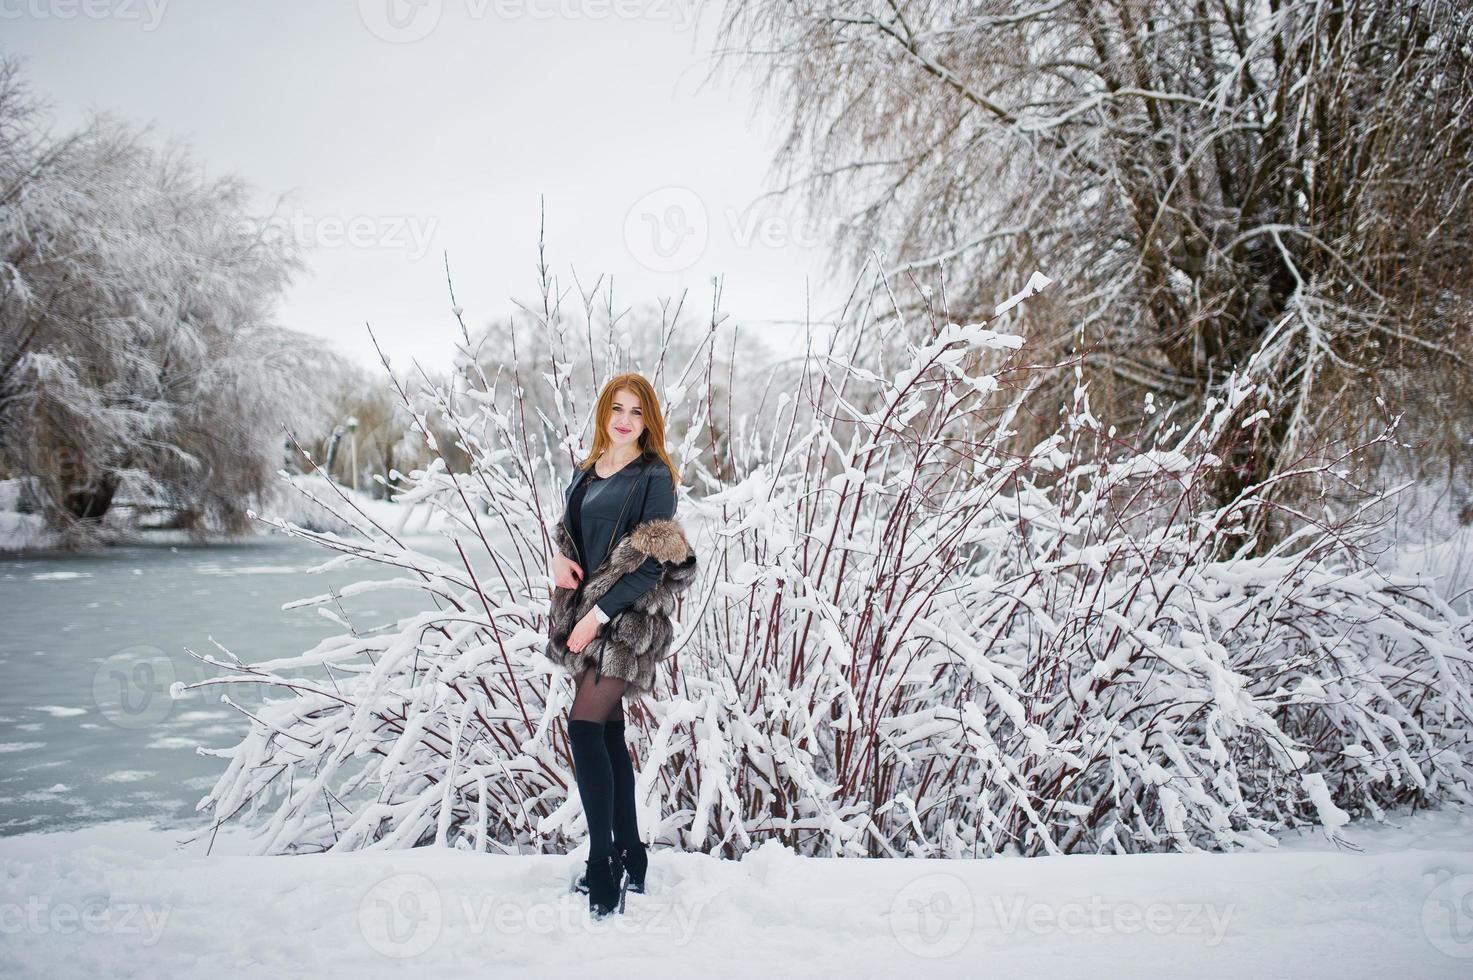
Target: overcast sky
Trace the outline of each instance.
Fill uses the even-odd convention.
[[[707,81],[718,11],[676,0],[0,0],[0,51],[21,56],[35,93],[49,101],[57,134],[104,108],[190,143],[212,174],[236,173],[256,185],[263,209],[277,203],[280,226],[310,242],[309,268],[280,304],[281,324],[322,336],[364,364],[377,364],[363,324],[368,320],[398,368],[411,355],[444,365],[456,334],[442,270],[447,249],[467,324],[478,326],[534,296],[539,197],[545,197],[549,259],[566,285],[573,269],[588,287],[600,273],[614,276],[616,308],[689,290],[687,310],[710,310],[712,275],[724,275],[724,308],[739,322],[781,344],[802,328],[772,321],[802,318],[808,292],[815,320],[830,312],[845,291],[822,280],[823,231],[806,224],[795,200],[752,203],[767,190],[780,124],[766,111],[755,114],[751,76],[727,71]]]

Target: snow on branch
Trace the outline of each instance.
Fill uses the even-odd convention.
[[[696,546],[703,577],[680,601],[674,656],[662,664],[656,697],[630,707],[643,828],[652,841],[735,854],[773,835],[806,853],[937,857],[1265,847],[1276,829],[1317,822],[1332,832],[1350,815],[1375,814],[1404,801],[1472,800],[1473,628],[1423,578],[1382,575],[1362,553],[1365,508],[1294,515],[1294,531],[1254,548],[1259,512],[1275,506],[1272,485],[1253,485],[1224,505],[1211,477],[1238,458],[1233,447],[1278,410],[1252,369],[1235,377],[1191,419],[1097,419],[1082,380],[1068,404],[1037,404],[1021,343],[992,324],[958,328],[940,312],[881,331],[869,308],[796,365],[768,367],[767,383],[733,384],[717,405],[714,344],[701,339],[659,375],[683,477],[680,511]],[[255,665],[212,660],[225,673],[190,688],[259,686],[278,695],[242,712],[245,737],[217,754],[227,767],[199,807],[215,820],[251,820],[261,853],[443,845],[511,852],[575,847],[582,830],[563,723],[570,682],[543,658],[551,537],[590,385],[623,355],[610,324],[600,356],[592,315],[574,337],[550,277],[534,324],[551,348],[495,367],[465,351],[460,382],[435,396],[470,465],[435,464],[409,475],[405,496],[445,511],[462,563],[452,568],[387,535],[315,541],[396,567],[394,586],[422,589],[424,610],[383,630],[346,634],[297,656]],[[1022,452],[1011,424],[1023,411],[1055,417],[1054,433]],[[534,376],[561,384],[530,411],[522,401]],[[597,355],[589,379],[569,381],[581,350]],[[1042,276],[997,308],[999,316],[1048,283]],[[767,387],[782,395],[742,402]]]

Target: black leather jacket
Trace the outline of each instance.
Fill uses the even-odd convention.
[[[608,477],[592,482],[586,491],[580,516],[583,541],[577,543],[582,554],[568,556],[578,562],[584,573],[585,582],[597,570],[624,535],[644,521],[660,518],[672,518],[676,511],[676,496],[668,468],[656,453],[647,451]],[[611,618],[657,584],[661,575],[660,562],[648,557],[641,566],[626,574],[596,603]],[[571,538],[573,529],[568,516],[568,503],[579,482],[587,479],[588,471],[576,466],[565,490],[562,520]]]

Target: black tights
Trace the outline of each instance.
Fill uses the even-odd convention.
[[[622,701],[626,680],[605,675],[595,678],[592,669],[585,669],[576,676],[576,689],[568,726],[577,783],[588,827],[590,840],[589,858],[611,856],[615,845],[633,848],[639,841],[635,804],[635,783],[632,763],[625,740]]]

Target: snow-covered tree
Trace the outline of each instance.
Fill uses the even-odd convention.
[[[1371,455],[1366,459],[1452,475],[1471,494],[1473,299],[1467,270],[1473,261],[1473,127],[1473,5],[1419,0],[1114,0],[1018,3],[1013,0],[739,0],[723,7],[723,61],[753,69],[790,124],[774,167],[782,187],[836,225],[836,257],[853,269],[877,252],[934,286],[946,266],[958,316],[986,309],[994,276],[1011,282],[1046,264],[1060,288],[1030,319],[1030,344],[1062,361],[1077,344],[1096,404],[1116,411],[1152,392],[1158,402],[1182,401],[1195,411],[1239,374],[1254,352],[1274,411],[1218,477],[1220,501],[1324,451],[1324,435],[1370,441],[1377,421],[1362,408],[1375,395],[1403,411],[1418,457]],[[1054,378],[1060,398],[1073,386],[1067,372]],[[1024,420],[1033,440],[1051,428]]]
[[[9,472],[36,478],[41,507],[55,527],[82,536],[94,531],[126,481],[153,488],[174,504],[180,524],[197,529],[241,529],[249,503],[268,491],[281,459],[283,426],[295,427],[319,411],[318,386],[341,363],[313,339],[270,323],[272,304],[301,263],[288,242],[264,237],[250,219],[250,188],[236,177],[210,178],[184,147],[154,147],[148,135],[105,113],[61,140],[44,137],[14,60],[0,63],[0,457]]]

